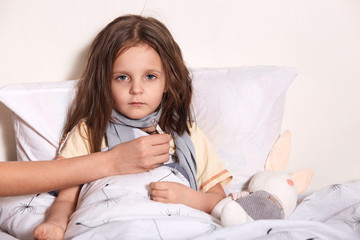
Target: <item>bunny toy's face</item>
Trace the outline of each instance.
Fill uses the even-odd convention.
[[[252,192],[263,190],[273,195],[280,203],[284,209],[285,217],[289,216],[295,208],[297,203],[297,188],[294,180],[291,175],[283,172],[277,171],[263,171],[259,172],[253,176],[249,184],[249,191]]]

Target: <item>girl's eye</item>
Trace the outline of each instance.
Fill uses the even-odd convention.
[[[121,75],[116,78],[116,79],[121,81],[125,81],[129,79],[129,77],[125,75]]]
[[[146,74],[146,79],[151,80],[155,80],[156,78],[156,76],[152,74],[148,74],[147,76]]]

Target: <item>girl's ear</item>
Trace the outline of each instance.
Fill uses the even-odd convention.
[[[299,171],[292,174],[291,175],[293,178],[297,187],[297,193],[299,194],[305,191],[305,190],[308,186],[309,185],[313,175],[313,170],[308,168]]]
[[[168,88],[168,83],[166,81],[165,85],[163,94],[164,92],[164,95],[167,91],[168,93],[169,86]]]
[[[291,147],[291,134],[289,130],[286,130],[278,139],[273,146],[267,158],[265,166],[265,170],[279,171],[283,171],[285,168],[289,160]]]

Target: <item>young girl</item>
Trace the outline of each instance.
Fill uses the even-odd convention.
[[[182,57],[180,49],[165,26],[156,19],[133,15],[127,15],[116,19],[105,27],[97,36],[92,44],[85,73],[78,84],[76,97],[69,111],[64,130],[67,136],[60,148],[58,159],[67,158],[111,149],[118,144],[137,138],[142,142],[142,136],[147,135],[168,133],[171,137],[170,144],[164,145],[152,144],[166,152],[158,156],[166,163],[151,172],[137,174],[136,178],[128,181],[131,187],[126,185],[128,189],[137,188],[134,192],[151,197],[145,201],[181,204],[210,213],[213,208],[225,195],[222,186],[231,181],[231,175],[223,167],[222,163],[209,142],[192,121],[190,106],[192,91],[191,79]],[[78,197],[80,192],[88,192],[90,187],[94,187],[91,183],[81,190],[81,186],[61,190],[45,221],[34,230],[34,238],[39,239],[56,239],[63,238],[70,216],[76,210],[77,201],[85,201],[85,195]],[[136,185],[141,177],[150,179],[145,186],[141,184]],[[130,175],[117,176],[127,180]],[[156,177],[148,178],[149,173]]]

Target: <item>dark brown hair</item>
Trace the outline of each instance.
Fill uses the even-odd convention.
[[[191,123],[192,119],[190,111],[190,104],[192,96],[192,86],[189,72],[183,61],[181,50],[164,24],[154,18],[135,15],[125,15],[117,18],[107,25],[95,38],[90,48],[87,65],[82,77],[78,83],[76,96],[68,111],[67,119],[63,131],[64,135],[75,127],[81,120],[85,120],[88,128],[88,137],[90,144],[90,151],[95,152],[100,151],[102,139],[106,131],[113,107],[113,101],[111,91],[111,81],[113,65],[118,53],[139,44],[146,44],[153,48],[159,55],[165,72],[166,82],[166,91],[163,97],[162,104],[162,115],[159,121],[160,127],[169,133],[175,132],[181,136],[184,132],[189,133],[188,123]]]

